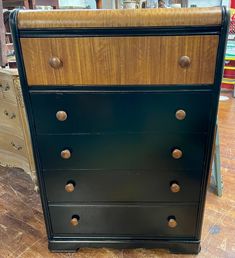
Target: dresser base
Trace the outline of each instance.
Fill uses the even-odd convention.
[[[94,248],[104,247],[109,248],[151,248],[168,249],[171,253],[197,254],[201,251],[200,241],[178,241],[164,240],[166,241],[160,240],[68,240],[65,241],[61,240],[50,240],[48,247],[51,252],[75,252],[79,250],[79,248],[85,247]]]

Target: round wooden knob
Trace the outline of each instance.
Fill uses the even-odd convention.
[[[64,111],[58,111],[56,114],[56,118],[60,121],[65,121],[67,118],[67,113]]]
[[[172,183],[170,187],[171,192],[176,193],[180,191],[180,187],[179,184],[175,183]]]
[[[187,56],[181,56],[179,59],[179,65],[183,68],[188,68],[190,66],[191,62],[190,58]]]
[[[61,157],[64,159],[69,159],[71,156],[71,152],[67,149],[63,150],[61,152]]]
[[[63,62],[57,57],[51,57],[49,60],[49,64],[52,68],[57,69],[61,68],[63,66]]]
[[[78,226],[79,222],[78,218],[77,217],[73,217],[70,222],[72,225],[73,226]]]
[[[168,218],[168,226],[171,228],[175,228],[177,225],[177,223],[175,219],[174,218],[170,218],[169,220]]]
[[[75,187],[76,186],[72,183],[67,183],[65,186],[65,188],[66,192],[70,193],[74,191]]]
[[[183,155],[181,150],[179,149],[174,149],[172,152],[172,157],[175,159],[180,159],[182,156]]]
[[[178,120],[184,120],[186,116],[186,112],[183,110],[177,110],[175,114],[175,115]]]

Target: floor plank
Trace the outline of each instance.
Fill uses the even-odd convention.
[[[169,254],[167,251],[154,249],[153,250],[141,249],[118,250],[102,248],[98,249],[91,249],[85,248],[74,254],[60,254],[50,253],[47,248],[47,241],[43,217],[39,195],[34,192],[32,183],[28,175],[19,169],[6,168],[0,167],[0,258],[12,257],[13,258],[35,258],[66,257],[89,258],[153,258],[164,257],[169,258],[188,257],[196,257],[192,255],[179,255]],[[221,147],[221,159],[224,189],[222,198],[215,196],[213,186],[209,187],[208,192],[205,213],[202,235],[202,250],[197,257],[210,258],[235,258],[235,154],[235,100],[230,93],[224,94],[229,96],[229,100],[220,102],[219,113],[219,127]]]

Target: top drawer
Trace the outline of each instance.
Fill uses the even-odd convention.
[[[61,38],[21,38],[21,45],[28,84],[30,85],[155,85],[184,84],[214,84],[214,78],[216,59],[219,36],[215,35],[198,35],[196,36],[159,36],[93,37]]]

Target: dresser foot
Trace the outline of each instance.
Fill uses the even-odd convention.
[[[68,243],[62,242],[64,243],[58,242],[60,243],[54,242],[52,243],[50,242],[49,241],[48,248],[51,251],[49,252],[56,253],[76,253],[81,248],[77,247],[77,244],[72,243]]]
[[[176,245],[173,245],[175,246],[169,248],[169,251],[173,254],[197,254],[201,251],[201,247],[200,243],[180,243]]]

